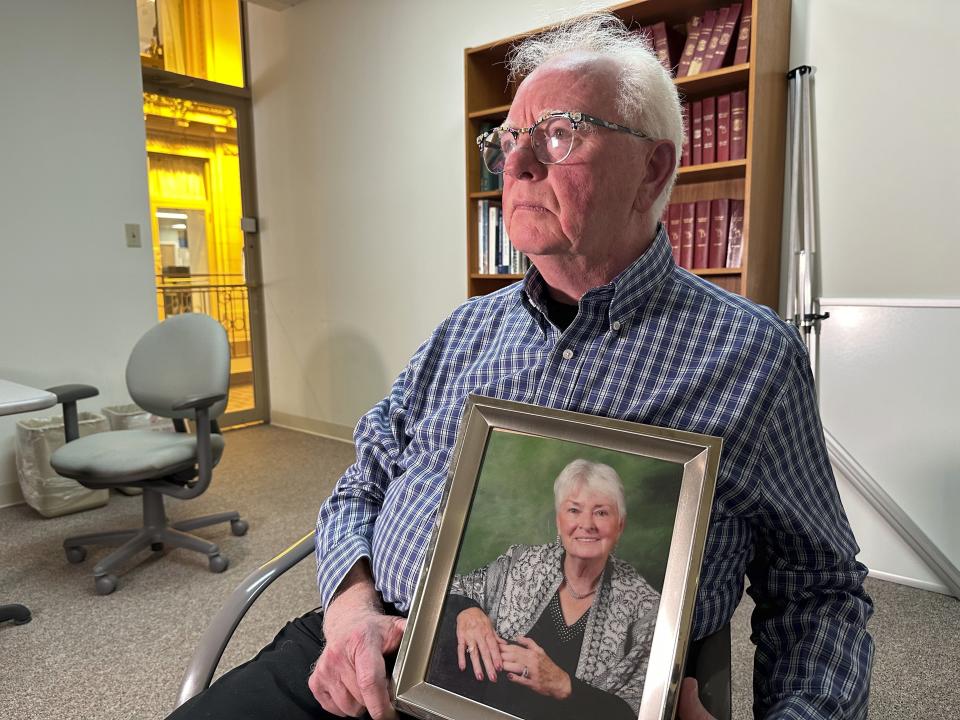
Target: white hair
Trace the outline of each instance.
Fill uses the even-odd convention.
[[[621,519],[626,517],[626,505],[624,489],[622,481],[616,470],[608,465],[583,459],[575,459],[566,466],[557,477],[554,484],[555,511],[559,512],[561,503],[576,489],[586,488],[609,497],[615,502]]]
[[[669,74],[659,62],[646,35],[629,30],[620,19],[610,13],[593,13],[561,23],[552,29],[521,41],[511,49],[506,61],[511,80],[515,81],[526,76],[548,61],[574,54],[594,55],[599,59],[611,59],[619,65],[617,108],[625,124],[654,138],[668,140],[674,145],[678,168],[684,136],[684,130],[680,102],[676,88]],[[668,200],[676,177],[676,167],[673,175],[649,212],[652,218],[659,219]]]

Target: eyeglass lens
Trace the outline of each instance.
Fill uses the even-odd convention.
[[[557,164],[566,159],[572,150],[574,129],[570,119],[564,116],[550,116],[536,125],[531,134],[531,145],[536,158],[543,164]],[[490,172],[498,174],[504,172],[507,159],[517,147],[517,139],[509,130],[495,130],[485,138],[482,151],[483,160]]]

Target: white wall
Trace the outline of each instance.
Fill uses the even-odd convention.
[[[950,408],[960,397],[955,372],[943,371],[960,352],[957,311],[931,307],[898,308],[890,299],[960,299],[960,244],[953,215],[960,192],[955,166],[960,156],[960,139],[955,130],[960,98],[943,80],[954,61],[960,5],[953,0],[921,0],[906,6],[897,0],[793,0],[791,66],[807,64],[817,67],[814,79],[820,242],[823,296],[845,302],[857,297],[853,307],[829,307],[835,316],[824,324],[820,370],[823,424],[959,567],[960,546],[949,510],[960,467],[955,414]],[[866,563],[874,573],[928,588],[942,587],[939,580],[844,478],[837,480]],[[949,328],[941,326],[941,316],[950,318]]]
[[[127,401],[123,377],[126,359],[135,341],[156,319],[150,236],[144,129],[135,4],[130,0],[43,0],[3,0],[0,9],[0,378],[42,387],[69,382],[84,382],[100,387],[101,397],[81,403],[81,410]],[[0,418],[0,505],[20,500],[14,461],[14,418]],[[144,246],[134,250],[125,246],[124,223],[140,223]],[[54,414],[55,408],[36,415]]]
[[[956,131],[960,99],[949,76],[955,64],[960,4],[954,0],[918,0],[905,5],[901,0],[793,0],[791,67],[802,64],[815,66],[816,132],[824,297],[960,298],[960,245],[955,216],[960,180],[955,168],[960,158],[960,135]]]
[[[472,1],[310,0],[280,13],[249,5],[250,51],[273,422],[308,427],[336,435],[349,434],[361,414],[382,397],[411,354],[437,323],[466,298],[463,49],[535,27],[553,18],[576,13],[583,4],[553,0],[529,3],[500,0],[478,4]]]
[[[383,393],[415,347],[464,295],[463,49],[532,28],[582,8],[574,2],[468,2],[311,0],[281,13],[250,6],[251,58],[274,421],[342,436]],[[960,245],[946,216],[957,196],[957,135],[950,129],[958,110],[956,96],[940,79],[952,64],[953,44],[946,36],[960,24],[960,4],[949,0],[920,0],[905,11],[901,0],[793,0],[791,65],[815,64],[824,292],[834,297],[956,297],[960,292],[952,271],[960,265]],[[845,491],[854,527],[871,563],[891,562],[886,571],[929,580],[929,571],[903,558],[898,541]],[[923,340],[956,355],[958,339],[928,337]],[[858,456],[861,463],[880,472],[886,467],[882,457]],[[921,416],[922,427],[945,433]],[[840,422],[825,413],[827,424]]]

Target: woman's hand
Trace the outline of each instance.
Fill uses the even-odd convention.
[[[508,672],[507,676],[510,681],[529,688],[535,692],[562,700],[570,696],[572,689],[571,677],[556,664],[536,642],[526,637],[521,637],[517,639],[519,646],[500,641],[500,654],[503,660],[502,668]]]
[[[461,611],[457,617],[457,652],[460,671],[466,670],[466,657],[470,658],[474,673],[478,681],[484,680],[483,670],[485,669],[489,680],[495,682],[497,678],[497,672],[502,670],[503,666],[499,645],[501,641],[496,632],[492,622],[482,609],[474,607]]]

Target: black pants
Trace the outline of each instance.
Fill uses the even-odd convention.
[[[322,614],[311,612],[287,624],[269,645],[260,651],[256,657],[225,674],[207,689],[177,709],[169,716],[169,720],[263,720],[276,718],[286,720],[306,720],[336,718],[324,710],[314,698],[307,684],[311,669],[324,648],[325,642],[322,629]],[[387,657],[387,673],[392,672],[394,657]],[[366,712],[362,717],[369,718]]]

